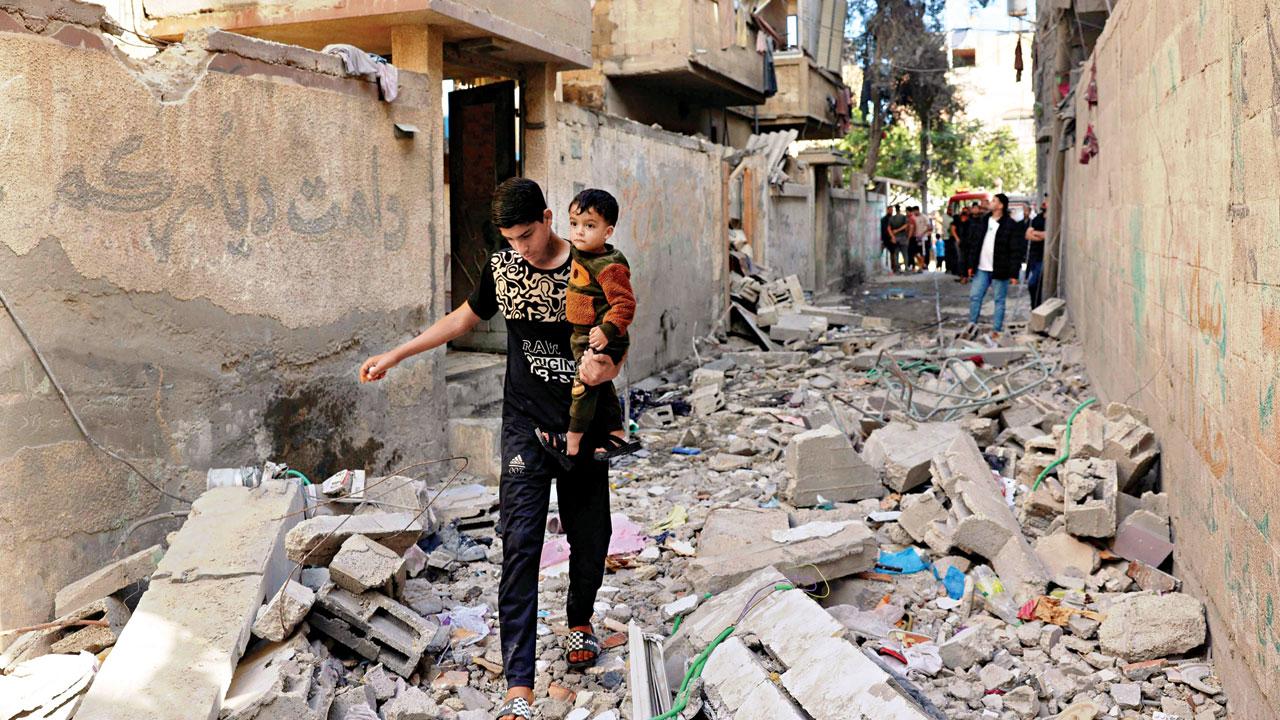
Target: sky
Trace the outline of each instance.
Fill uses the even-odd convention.
[[[1034,27],[1036,0],[1028,0],[1028,15],[1021,20],[1009,17],[1007,13],[1008,5],[1007,0],[990,0],[987,7],[971,11],[972,3],[968,0],[947,0],[944,22],[948,30],[974,27],[984,29],[1006,30],[1029,29]]]

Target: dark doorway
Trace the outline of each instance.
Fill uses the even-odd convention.
[[[490,254],[507,244],[489,220],[489,208],[493,190],[497,184],[517,174],[515,107],[515,82],[504,81],[449,93],[449,160],[451,259],[451,309],[457,309],[469,297]],[[455,348],[505,351],[505,329],[499,316],[477,327],[476,331],[454,341]]]

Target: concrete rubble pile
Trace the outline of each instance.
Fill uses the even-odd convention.
[[[645,720],[680,702],[688,718],[957,718],[1133,718],[1201,720],[1226,716],[1226,702],[1206,653],[1207,626],[1201,601],[1182,592],[1173,567],[1168,498],[1159,491],[1158,443],[1141,412],[1098,402],[1070,416],[1090,393],[1077,348],[1049,335],[1010,332],[1004,344],[960,339],[951,327],[915,329],[867,315],[862,321],[770,351],[732,334],[700,343],[698,358],[630,387],[631,411],[645,449],[614,464],[610,552],[593,622],[605,651],[594,667],[571,672],[564,651],[568,548],[554,492],[540,566],[535,705],[539,717],[555,720]],[[0,659],[0,711],[20,702],[42,711],[30,717],[183,717],[346,720],[489,719],[505,693],[496,612],[501,560],[496,488],[460,479],[437,495],[445,479],[367,478],[362,474],[316,486],[270,479],[256,487],[214,487],[198,499],[184,525],[163,544],[133,553],[59,592],[56,615],[95,623],[31,630],[9,643]],[[676,692],[696,664],[687,693]]]
[[[765,593],[708,657],[687,703],[704,717],[1137,718],[1203,720],[1227,715],[1226,701],[1207,655],[1207,626],[1202,602],[1183,592],[1172,568],[1168,497],[1159,491],[1158,440],[1141,412],[1117,403],[1092,403],[1067,420],[1090,393],[1078,348],[1071,344],[1061,308],[1044,319],[1044,333],[1017,326],[1000,341],[964,339],[952,327],[900,330],[878,319],[768,353],[732,335],[715,347],[700,345],[700,361],[643,384],[636,410],[646,451],[616,474],[616,508],[650,529],[647,547],[607,582],[620,589],[600,601],[607,617],[664,638],[666,688],[673,693],[700,652]],[[692,394],[716,391],[717,406],[698,413]],[[654,710],[647,681],[631,698]],[[894,709],[864,705],[874,697],[895,703]],[[885,691],[866,689],[883,680]],[[675,617],[683,622],[668,638]]]

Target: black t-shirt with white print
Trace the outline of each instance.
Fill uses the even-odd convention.
[[[570,260],[551,270],[540,269],[529,263],[514,250],[507,247],[491,255],[468,302],[472,310],[484,320],[500,311],[505,319],[508,337],[507,365],[504,386],[503,418],[505,423],[524,420],[546,429],[564,430],[568,424],[571,386],[576,368],[570,346],[572,327],[565,317],[566,292],[570,271]]]

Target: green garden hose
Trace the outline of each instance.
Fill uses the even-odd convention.
[[[1096,402],[1096,398],[1089,398],[1078,405],[1069,416],[1067,420],[1067,425],[1065,433],[1065,449],[1062,455],[1056,459],[1039,474],[1032,488],[1033,493],[1039,487],[1042,481],[1047,474],[1069,458],[1070,452],[1070,443],[1072,423],[1079,412],[1086,407]]]
[[[296,477],[302,480],[303,485],[311,485],[313,484],[305,474],[295,469],[290,468],[285,470],[285,475]]]
[[[717,646],[730,636],[736,630],[736,624],[727,627],[696,657],[685,674],[671,710],[651,718],[650,720],[671,720],[679,715],[687,707],[689,696],[689,687],[701,674],[708,659]],[[795,589],[795,585],[790,583],[778,583],[773,587],[774,591]],[[676,621],[672,634],[676,632],[683,616],[679,616]],[[739,622],[754,605],[749,605],[737,621]]]

